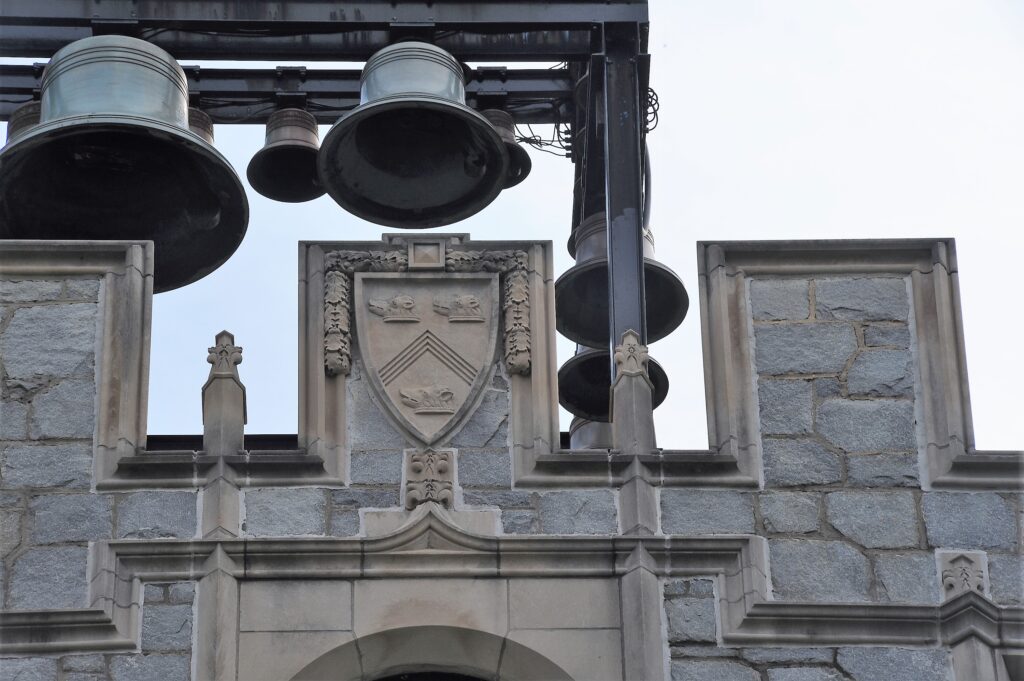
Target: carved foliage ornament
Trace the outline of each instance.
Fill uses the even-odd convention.
[[[614,357],[617,375],[636,376],[648,376],[648,351],[647,346],[641,344],[639,336],[634,330],[628,330],[623,334],[622,344],[615,347]]]
[[[349,375],[351,368],[351,306],[354,272],[399,272],[408,270],[408,256],[406,250],[374,251],[353,251],[339,250],[328,252],[325,257],[324,319],[325,323],[325,370],[328,375]],[[531,342],[529,322],[529,304],[528,257],[526,251],[508,250],[504,251],[447,251],[445,259],[445,270],[449,272],[492,272],[501,274],[502,304],[504,319],[504,357],[509,373],[528,375],[531,369]],[[444,301],[440,307],[447,306],[449,310],[459,310],[464,306],[457,303],[454,309],[450,301]],[[464,301],[469,313],[472,308],[470,301]],[[460,315],[449,315],[454,322]],[[470,319],[467,313],[461,321]]]
[[[453,486],[451,466],[451,453],[446,451],[413,451],[409,457],[406,488],[406,507],[409,511],[424,503],[431,502],[437,503],[446,508],[451,508],[453,501]]]

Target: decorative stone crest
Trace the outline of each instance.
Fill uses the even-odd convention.
[[[501,281],[504,330],[504,355],[507,369],[512,374],[529,375],[531,368],[531,336],[529,322],[530,307],[528,269],[528,257],[526,251],[448,251],[439,240],[437,249],[443,252],[444,271],[455,273],[498,273]],[[351,303],[354,274],[358,272],[405,272],[410,270],[408,249],[397,249],[384,251],[359,251],[341,250],[328,252],[325,256],[324,329],[325,370],[328,375],[349,375],[351,368]],[[449,313],[449,321],[477,321],[467,316],[458,320]]]
[[[623,335],[621,345],[616,346],[614,356],[617,376],[622,375],[631,376],[648,375],[648,347],[640,343],[639,335],[634,330],[628,330]]]
[[[434,310],[440,314],[447,316],[452,323],[463,323],[467,322],[474,323],[484,321],[479,299],[475,296],[469,295],[452,295],[445,298],[435,297],[433,304]]]
[[[451,464],[451,452],[428,449],[423,451],[412,451],[407,459],[406,508],[412,510],[423,503],[434,502],[449,510],[453,503],[453,484]]]
[[[427,387],[413,387],[400,389],[401,401],[412,408],[415,414],[451,414],[455,412],[454,405],[454,394],[447,386],[434,385]]]
[[[967,592],[976,592],[984,595],[986,585],[985,556],[982,552],[939,552],[943,590],[943,599],[948,600]]]
[[[358,345],[366,379],[387,413],[393,417],[398,427],[424,446],[434,443],[451,431],[469,411],[486,383],[495,359],[499,321],[499,277],[491,273],[445,273],[438,270],[395,273],[360,272],[355,275],[353,297],[360,302],[354,306]],[[477,323],[451,323],[450,317],[432,313],[424,314],[416,324],[390,324],[388,316],[395,307],[404,310],[430,310],[435,301],[468,301],[461,309],[480,315]]]
[[[416,313],[416,302],[410,295],[399,294],[387,299],[372,299],[368,301],[369,308],[372,313],[382,317],[384,322],[417,322],[421,319]]]

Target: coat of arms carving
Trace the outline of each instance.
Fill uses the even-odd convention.
[[[428,446],[452,431],[475,402],[488,377],[496,355],[499,320],[499,290],[498,273],[357,272],[355,276],[354,309],[359,350],[370,385],[391,416],[416,439]]]

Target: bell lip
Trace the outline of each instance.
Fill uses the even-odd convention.
[[[577,329],[568,328],[568,323],[563,315],[558,314],[560,293],[576,278],[595,269],[607,267],[607,258],[595,258],[574,266],[562,274],[555,282],[556,331],[577,344],[591,347],[602,346],[610,342],[607,330],[601,337],[589,336]],[[689,310],[689,296],[681,279],[676,272],[659,261],[645,257],[645,283],[654,275],[676,283],[685,303],[683,307],[675,309],[675,313],[661,326],[657,328],[648,327],[648,342],[652,343],[667,337],[681,325]]]
[[[559,404],[573,415],[583,419],[606,423],[610,420],[609,404],[610,400],[610,391],[605,401],[596,396],[592,402],[574,403],[566,398],[562,386],[564,382],[571,382],[573,376],[581,372],[584,365],[593,362],[601,362],[610,367],[610,351],[597,348],[588,348],[577,353],[560,367],[557,378],[559,389]],[[653,408],[659,407],[667,397],[669,386],[668,376],[658,361],[653,358],[648,358],[648,372],[654,389],[652,395]]]
[[[77,115],[58,118],[35,126],[0,150],[0,187],[3,187],[11,166],[10,159],[17,154],[31,154],[35,149],[43,146],[60,131],[112,131],[151,136],[165,143],[183,145],[195,152],[213,175],[221,177],[220,186],[232,185],[239,200],[239,223],[223,230],[225,234],[237,233],[237,238],[227,242],[228,250],[212,264],[189,276],[178,279],[168,279],[155,270],[153,289],[154,293],[161,293],[177,289],[195,282],[216,271],[237,251],[247,232],[249,217],[249,205],[241,179],[230,163],[218,150],[192,131],[163,121],[132,115],[107,113]],[[196,254],[187,254],[175,259],[184,263],[195,261]],[[12,238],[33,239],[29,235]]]
[[[254,191],[266,198],[283,203],[304,203],[323,196],[326,192],[320,183],[317,168],[318,147],[299,143],[292,140],[282,140],[264,146],[252,156],[246,168],[246,179]],[[270,188],[263,186],[261,180],[254,181],[253,174],[253,168],[261,162],[271,152],[285,147],[298,148],[308,151],[312,158],[312,163],[315,174],[316,189],[302,195],[303,198],[294,199],[275,196]]]
[[[384,98],[359,106],[339,119],[330,129],[321,142],[318,160],[318,173],[321,185],[325,187],[326,193],[347,212],[374,224],[401,229],[427,229],[456,223],[480,212],[496,199],[502,190],[508,174],[508,152],[494,127],[481,115],[469,106],[440,98],[431,98],[418,94],[414,96]],[[485,134],[492,152],[499,157],[501,164],[500,172],[494,173],[490,185],[483,185],[486,191],[480,193],[476,201],[464,205],[462,209],[443,218],[408,220],[398,223],[384,220],[355,206],[324,180],[328,162],[340,140],[349,129],[373,115],[400,108],[406,108],[411,104],[416,108],[430,109],[461,116]]]

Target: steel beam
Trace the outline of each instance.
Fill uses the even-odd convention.
[[[305,105],[321,124],[332,124],[341,114],[359,104],[359,70],[307,69],[303,67],[283,67],[276,69],[214,69],[185,65],[184,69],[188,78],[191,103],[204,110],[218,123],[264,123],[278,105]],[[518,123],[549,123],[570,121],[572,114],[572,81],[566,69],[525,69],[481,68],[473,71],[466,88],[468,103],[479,108],[495,106],[508,109]],[[6,120],[18,103],[34,98],[39,90],[43,64],[18,66],[0,65],[0,120]]]
[[[604,109],[606,209],[608,218],[607,240],[608,244],[609,314],[611,365],[613,381],[615,376],[614,350],[626,331],[632,329],[639,335],[641,345],[647,343],[643,258],[642,143],[645,113],[641,107],[641,58],[642,38],[635,23],[605,26]]]
[[[588,56],[592,31],[606,22],[647,23],[647,0],[560,0],[509,0],[468,3],[462,0],[363,0],[351,3],[322,0],[123,0],[4,0],[0,24],[0,56],[47,58],[66,43],[97,33],[120,33],[142,37],[162,47],[179,59],[238,58],[243,55],[259,55],[261,59],[344,60],[361,61],[397,38],[411,35],[426,37],[463,60],[563,60]]]

